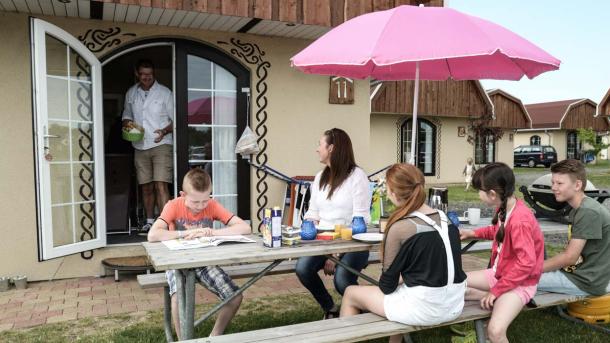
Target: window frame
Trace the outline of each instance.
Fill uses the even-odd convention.
[[[493,139],[493,135],[489,134],[485,135],[484,145],[482,149],[483,150],[482,154],[483,158],[482,162],[478,157],[477,152],[478,146],[479,148],[481,138],[480,134],[476,134],[475,139],[474,150],[475,164],[488,164],[496,162],[496,142],[492,142],[492,159],[490,162],[487,158],[488,154],[489,139]]]
[[[425,167],[420,158],[419,157],[420,150],[419,149],[419,143],[416,144],[416,162],[418,169],[420,169],[425,176],[436,176],[437,142],[437,125],[426,119],[422,118],[418,118],[417,122],[418,128],[417,136],[419,141],[420,135],[426,133],[420,125],[425,124],[431,127],[432,131],[432,152],[431,156],[432,164],[431,172],[425,172]],[[408,118],[402,122],[399,129],[400,131],[400,156],[401,162],[406,163],[405,158],[405,151],[404,147],[408,138],[409,140],[408,144],[410,144],[411,135],[404,135],[408,125],[413,123],[413,118]]]

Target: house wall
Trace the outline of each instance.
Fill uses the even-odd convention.
[[[440,117],[432,118],[423,116],[437,125],[437,136],[440,135],[440,146],[437,139],[437,165],[436,175],[425,177],[427,185],[436,184],[459,183],[464,181],[462,171],[468,157],[474,157],[474,146],[467,141],[467,137],[458,137],[458,126],[468,127],[470,121],[465,118],[450,118]],[[369,161],[378,169],[398,161],[401,148],[398,144],[399,136],[397,131],[401,122],[411,116],[373,113],[371,117],[371,128],[370,139],[371,143]],[[512,142],[508,143],[508,134],[497,143],[497,156],[505,163],[512,163]]]
[[[502,162],[506,164],[511,167],[513,166],[514,158],[513,149],[513,141],[510,140],[510,135],[515,132],[512,130],[504,130],[501,140],[500,138],[496,143],[496,162]],[[514,141],[514,134],[513,139]]]
[[[354,87],[354,105],[329,105],[328,100],[329,77],[306,75],[290,67],[289,58],[306,46],[309,41],[249,35],[211,32],[165,27],[52,17],[41,17],[78,37],[90,29],[106,29],[119,26],[123,32],[134,33],[135,37],[123,37],[122,45],[134,39],[158,37],[184,37],[215,45],[218,40],[228,41],[231,37],[259,45],[266,54],[265,59],[270,62],[267,99],[267,145],[268,164],[288,175],[313,175],[321,168],[315,152],[318,140],[324,130],[334,127],[343,128],[351,135],[357,160],[368,171],[377,166],[368,159],[371,128],[369,117],[369,81],[356,81]],[[28,15],[0,12],[0,42],[11,49],[3,49],[0,53],[0,75],[3,81],[3,90],[0,94],[0,116],[4,128],[11,128],[0,135],[0,150],[5,162],[0,172],[0,214],[4,220],[0,232],[5,239],[0,240],[0,257],[2,273],[6,275],[26,274],[30,280],[40,280],[98,275],[101,270],[100,260],[107,257],[131,256],[145,253],[140,245],[114,246],[95,250],[92,260],[85,260],[78,254],[38,263],[35,173],[33,146],[33,128],[29,24]],[[281,205],[285,187],[283,183],[268,178],[268,206]],[[256,218],[256,179],[252,172],[251,218]],[[258,95],[254,87],[258,79],[251,65],[243,64],[252,70],[253,100]],[[252,113],[256,113],[256,105],[253,101]],[[107,53],[118,45],[101,52]]]
[[[554,130],[545,132],[546,131],[542,130],[538,131],[532,131],[518,132],[515,134],[514,145],[514,149],[520,145],[530,145],[530,136],[537,135],[541,137],[541,145],[550,145],[554,147],[557,153],[558,162],[559,161],[567,158],[567,134],[566,130]]]

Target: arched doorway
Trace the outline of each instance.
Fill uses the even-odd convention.
[[[228,209],[242,218],[250,219],[250,181],[249,166],[245,160],[238,159],[234,153],[235,142],[247,124],[247,106],[250,78],[250,71],[223,51],[200,42],[173,38],[158,38],[132,42],[102,57],[104,88],[105,120],[105,143],[107,151],[106,161],[117,160],[119,166],[132,165],[132,160],[128,157],[131,147],[123,141],[111,137],[117,129],[116,119],[121,117],[125,92],[133,83],[133,66],[143,56],[155,62],[156,79],[174,92],[174,186],[170,193],[176,196],[181,187],[181,179],[191,167],[200,167],[211,173],[213,184],[212,196]],[[138,211],[137,188],[132,175],[131,189],[129,221],[132,228],[135,221],[141,220],[141,215]],[[111,199],[113,180],[108,180],[107,199]],[[127,220],[124,213],[115,222],[118,227]],[[114,211],[108,211],[108,229],[112,231],[110,216],[115,215]],[[111,170],[105,176],[120,180]],[[113,204],[108,200],[108,207]],[[120,167],[113,170],[124,170]],[[129,231],[124,228],[120,232]],[[117,157],[117,153],[124,157]]]

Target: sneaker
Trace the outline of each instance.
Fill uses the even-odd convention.
[[[149,231],[151,228],[153,224],[151,223],[145,223],[138,231],[138,235],[143,236],[147,236]]]

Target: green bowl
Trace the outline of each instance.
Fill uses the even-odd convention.
[[[144,136],[144,132],[136,133],[131,133],[127,131],[123,130],[122,131],[122,138],[128,141],[135,142],[141,141],[142,140]]]

